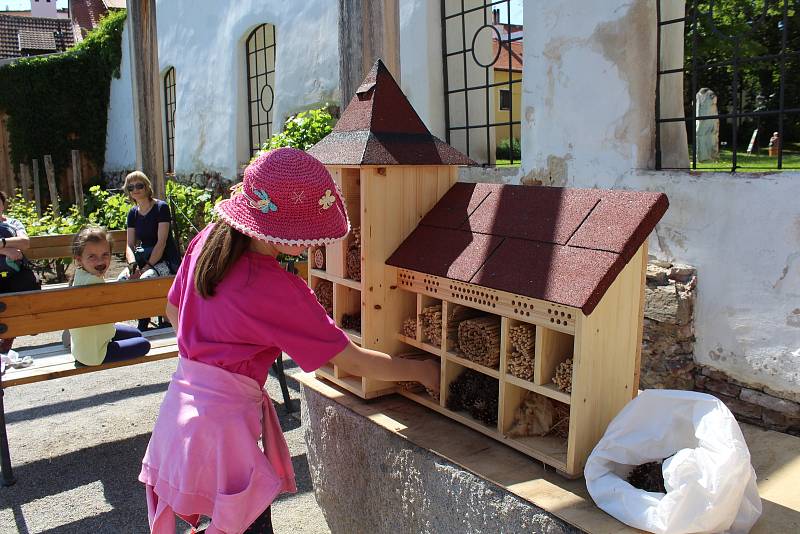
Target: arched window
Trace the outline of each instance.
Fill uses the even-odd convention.
[[[174,157],[175,153],[174,144],[175,119],[176,101],[176,75],[174,67],[170,67],[164,76],[163,85],[164,85],[165,121],[166,151],[166,162],[167,172],[174,172]]]
[[[260,150],[262,144],[268,140],[271,135],[273,105],[274,101],[276,43],[275,36],[275,27],[271,24],[264,24],[257,27],[251,32],[246,41],[246,55],[250,152],[251,156]]]

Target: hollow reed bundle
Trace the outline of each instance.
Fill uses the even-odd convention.
[[[343,314],[342,317],[341,324],[342,328],[352,330],[359,332],[361,331],[361,312],[357,312],[353,314]]]
[[[521,324],[513,326],[509,329],[509,340],[513,349],[514,350],[523,353],[528,353],[533,354],[535,345],[535,329],[534,325]]]
[[[313,250],[312,259],[312,264],[315,269],[321,270],[325,270],[325,251],[323,247],[318,247]]]
[[[446,407],[454,411],[466,411],[474,418],[490,426],[497,425],[499,388],[499,381],[471,369],[465,369],[449,386]]]
[[[499,365],[500,353],[500,318],[495,316],[484,316],[461,321],[458,326],[458,344],[460,352],[468,359],[478,364],[497,369]]]
[[[534,356],[531,352],[530,354],[516,351],[512,351],[508,357],[507,364],[508,373],[518,378],[529,381],[532,381],[534,376]]]
[[[566,439],[569,427],[569,406],[552,400],[546,397],[527,391],[523,397],[521,403],[516,409],[512,425],[507,434],[511,437],[521,437],[555,435]]]
[[[351,236],[346,253],[346,277],[356,281],[361,281],[361,244],[360,227],[354,227],[351,232]]]
[[[438,304],[426,307],[422,310],[419,316],[422,331],[423,341],[439,347],[441,346],[442,336],[442,306]]]
[[[424,392],[433,399],[438,402],[439,400],[439,395],[425,386],[418,382],[412,381],[400,381],[396,383],[403,389],[415,393],[419,393]],[[397,357],[401,358],[419,360],[431,360],[436,359],[431,357],[431,355],[423,352],[412,352],[410,353],[406,353],[398,354]]]
[[[558,389],[567,393],[571,393],[571,389],[573,368],[573,358],[569,358],[558,365],[555,372],[555,375],[552,380]]]
[[[403,336],[411,338],[416,339],[417,319],[412,317],[404,320],[402,325],[401,332]]]
[[[534,325],[520,324],[509,328],[509,340],[511,348],[507,364],[508,372],[514,376],[526,380],[533,380],[534,372],[535,350],[535,329]]]
[[[330,317],[333,315],[333,283],[327,280],[320,280],[314,288],[315,295],[318,301],[326,311]]]

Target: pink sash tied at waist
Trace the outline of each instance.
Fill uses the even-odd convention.
[[[150,529],[153,534],[175,534],[175,513],[195,525],[200,514],[212,518],[207,534],[237,534],[243,532],[271,503],[280,492],[297,492],[290,455],[271,400],[254,379],[213,366],[180,357],[160,410],[138,479],[146,485]],[[264,452],[256,444],[261,434]]]

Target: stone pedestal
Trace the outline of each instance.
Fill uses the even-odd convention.
[[[522,532],[555,534],[583,532],[493,483],[474,474],[429,450],[419,447],[313,389],[304,386],[302,400],[309,466],[317,500],[333,533],[361,534]]]

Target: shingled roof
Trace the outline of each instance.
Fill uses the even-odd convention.
[[[476,163],[454,148],[432,135],[411,105],[382,61],[378,59],[358,89],[331,133],[307,151],[326,165],[475,165]]]
[[[49,51],[64,50],[74,45],[72,22],[68,19],[52,19],[48,18],[6,15],[0,14],[0,59],[19,57],[30,51],[45,52]],[[55,46],[50,48],[50,37]],[[20,48],[31,45],[35,48]],[[57,37],[54,33],[60,31]]]
[[[484,184],[457,183],[441,199],[387,261],[389,265],[579,308],[587,315],[591,313],[611,284],[642,244],[667,210],[668,198],[661,193]]]

